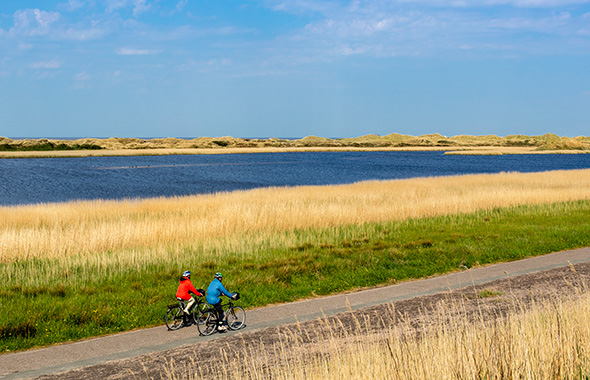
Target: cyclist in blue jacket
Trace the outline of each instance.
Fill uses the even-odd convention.
[[[219,272],[215,274],[214,279],[210,284],[207,290],[206,294],[206,298],[207,302],[213,306],[216,311],[218,318],[219,323],[218,330],[225,331],[226,329],[223,322],[224,313],[222,308],[220,296],[223,295],[232,298],[232,294],[226,290],[222,283],[223,275]]]

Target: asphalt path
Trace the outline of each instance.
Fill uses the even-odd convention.
[[[564,251],[507,263],[502,263],[420,280],[409,281],[393,285],[329,296],[247,310],[246,328],[237,332],[232,332],[222,335],[237,334],[290,323],[310,320],[343,312],[430,294],[438,293],[493,281],[509,276],[512,277],[590,261],[590,247],[568,251]],[[168,331],[165,325],[138,330],[38,349],[0,355],[0,379],[27,379],[103,363],[113,360],[125,359],[218,338],[218,333],[208,337],[199,337],[196,327],[182,328],[176,331]]]

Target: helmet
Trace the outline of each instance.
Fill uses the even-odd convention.
[[[188,271],[184,271],[182,275],[184,277],[189,277],[191,276],[191,272],[187,270]]]
[[[223,276],[222,275],[221,273],[217,272],[216,274],[215,272],[214,278],[217,279],[221,280]]]

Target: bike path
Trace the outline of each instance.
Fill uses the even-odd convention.
[[[343,312],[420,296],[438,293],[493,281],[498,279],[526,274],[590,261],[590,247],[549,254],[506,263],[502,263],[426,279],[409,281],[393,285],[311,299],[247,310],[246,329],[230,333],[222,335],[246,333],[261,329],[299,321],[306,321]],[[162,351],[218,338],[217,334],[207,337],[200,337],[195,326],[182,328],[176,331],[168,331],[165,325],[155,327],[20,352],[4,354],[0,355],[0,379],[28,379],[44,375],[57,373],[103,363],[113,360],[130,358],[150,353]]]

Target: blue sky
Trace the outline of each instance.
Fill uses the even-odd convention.
[[[311,135],[330,137],[354,137],[372,133],[384,135],[394,132],[413,135],[440,133],[444,135],[528,134],[556,133],[561,136],[590,136],[590,0],[394,0],[356,1],[260,0],[0,0],[0,137],[188,137],[211,136],[257,137],[300,137]]]

